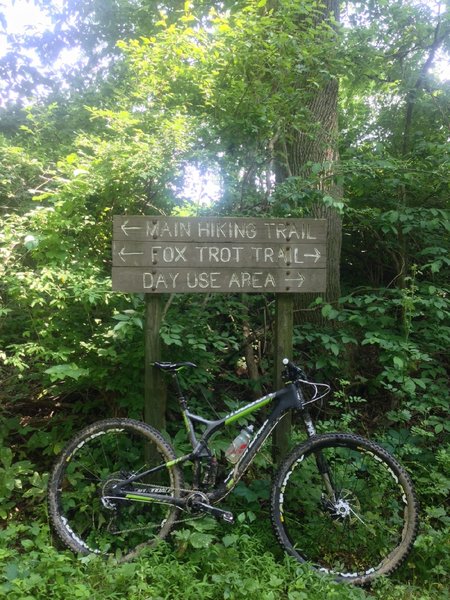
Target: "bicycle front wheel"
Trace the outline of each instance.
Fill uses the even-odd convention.
[[[359,436],[348,434],[330,434],[314,437],[294,449],[281,466],[274,478],[271,501],[272,522],[277,538],[284,550],[301,562],[307,562],[320,571],[331,574],[335,579],[364,585],[379,575],[388,575],[403,562],[411,548],[417,533],[418,519],[418,505],[409,476],[396,460],[380,446]]]
[[[128,478],[175,459],[174,451],[157,430],[143,423],[129,419],[110,419],[97,422],[81,431],[60,454],[50,476],[48,492],[49,515],[54,529],[66,546],[78,553],[113,554],[120,558],[131,559],[143,547],[167,536],[177,517],[178,509],[172,505],[132,499],[132,490],[140,492],[158,489],[158,493],[179,498],[183,486],[181,470],[175,465],[138,480],[127,488],[131,500],[114,496],[114,485]]]

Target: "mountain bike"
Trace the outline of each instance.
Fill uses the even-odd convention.
[[[410,477],[398,461],[379,445],[360,436],[346,433],[317,434],[308,408],[329,392],[329,385],[309,381],[302,369],[284,358],[286,387],[262,397],[219,419],[210,420],[191,412],[177,375],[181,369],[196,366],[191,363],[154,363],[155,367],[173,376],[181,413],[190,443],[190,452],[178,457],[172,446],[159,431],[145,423],[126,418],[106,419],[88,426],[72,439],[58,457],[50,476],[48,492],[49,515],[54,529],[66,546],[78,553],[112,554],[123,560],[133,559],[141,549],[167,537],[173,527],[186,519],[209,515],[231,525],[234,520],[233,513],[218,506],[236,486],[282,417],[290,410],[300,412],[308,439],[293,449],[278,468],[271,483],[270,504],[271,522],[278,542],[289,555],[338,580],[362,585],[379,576],[391,574],[406,558],[416,537],[418,525],[418,504]],[[235,464],[223,467],[222,452],[218,457],[211,447],[211,440],[216,433],[232,424],[246,424],[264,407],[264,421],[242,448]]]

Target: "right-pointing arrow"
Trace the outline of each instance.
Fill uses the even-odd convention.
[[[305,278],[301,273],[297,272],[297,277],[291,278],[285,278],[285,281],[288,282],[295,282],[297,283],[297,287],[301,287],[304,282]]]
[[[315,263],[320,259],[321,255],[320,251],[316,248],[314,248],[314,254],[304,254],[304,257],[312,257],[315,259],[314,262]]]

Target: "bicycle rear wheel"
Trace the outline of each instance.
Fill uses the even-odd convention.
[[[310,562],[313,567],[338,579],[364,585],[379,575],[388,575],[403,562],[411,548],[417,533],[418,519],[418,505],[409,475],[390,454],[378,445],[358,436],[347,434],[330,434],[312,438],[302,445],[295,448],[276,473],[272,489],[271,506],[272,522],[277,538],[284,550],[301,562]]]
[[[122,499],[114,496],[113,487],[115,483],[177,458],[174,451],[157,430],[143,423],[129,419],[110,419],[97,422],[81,431],[62,452],[58,458],[49,479],[48,496],[49,515],[54,529],[66,546],[78,553],[113,554],[120,558],[130,559],[141,549],[167,536],[177,517],[178,511],[173,505]],[[176,464],[129,485],[129,492],[159,489],[157,493],[179,497],[183,488],[181,471]]]

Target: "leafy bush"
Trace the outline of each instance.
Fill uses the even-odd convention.
[[[78,559],[70,553],[56,550],[52,545],[47,527],[37,523],[31,526],[13,524],[0,532],[1,548],[0,591],[11,600],[42,599],[46,597],[63,600],[68,597],[93,600],[127,599],[132,600],[176,598],[182,589],[184,598],[195,600],[239,599],[243,596],[252,600],[305,600],[312,597],[324,599],[355,600],[378,598],[385,600],[440,600],[445,597],[445,587],[436,585],[421,589],[387,580],[380,580],[371,592],[337,583],[315,573],[309,567],[300,565],[289,557],[275,558],[270,549],[270,544],[259,537],[257,528],[251,524],[237,527],[230,533],[201,538],[200,548],[196,537],[187,552],[181,555],[178,550],[181,536],[172,544],[162,543],[132,563],[117,564],[114,560],[106,561],[94,555]]]

